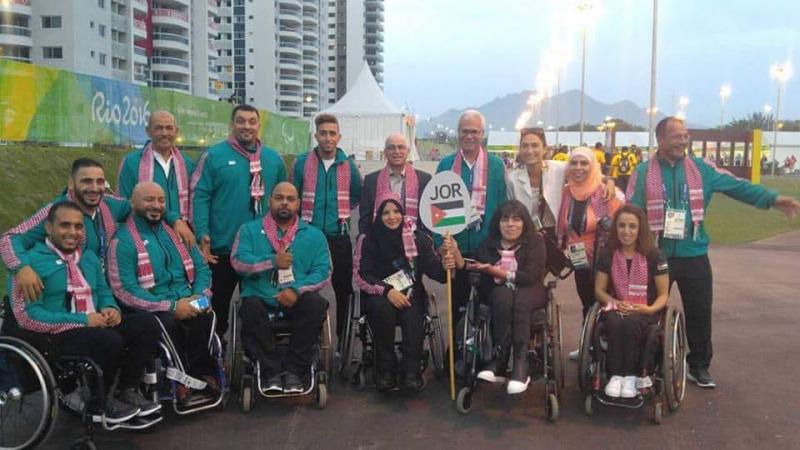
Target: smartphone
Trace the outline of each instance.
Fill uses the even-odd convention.
[[[201,296],[191,301],[190,303],[193,307],[199,311],[203,311],[209,308],[210,306],[209,298],[204,295]]]

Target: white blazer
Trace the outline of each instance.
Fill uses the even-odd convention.
[[[542,182],[543,195],[547,205],[557,222],[558,219],[562,196],[563,188],[566,178],[567,162],[547,160],[544,162]],[[523,203],[529,211],[532,217],[538,216],[538,211],[533,211],[533,193],[531,188],[529,176],[527,172],[527,168],[524,165],[509,172],[506,181],[507,197],[510,199],[515,199]]]

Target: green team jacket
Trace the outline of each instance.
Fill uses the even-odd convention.
[[[106,269],[108,280],[114,295],[120,302],[133,309],[152,312],[173,311],[178,300],[196,294],[204,294],[210,298],[211,274],[209,268],[203,259],[197,246],[192,247],[190,251],[195,273],[194,283],[189,283],[180,254],[161,223],[153,226],[136,215],[134,221],[147,250],[153,270],[155,286],[147,291],[139,285],[137,274],[138,257],[133,238],[126,226],[121,227],[110,243],[108,251]]]
[[[649,164],[659,163],[666,194],[666,208],[686,209],[687,215],[684,239],[679,240],[659,238],[659,247],[666,257],[693,257],[708,254],[709,238],[702,221],[699,227],[697,239],[694,239],[694,226],[691,219],[691,210],[688,203],[688,188],[682,161],[673,165],[657,156],[638,165],[629,184],[628,192],[632,193],[628,201],[646,211],[646,175]],[[715,192],[720,192],[732,198],[762,209],[767,209],[774,205],[778,193],[736,177],[726,171],[719,169],[700,157],[693,157],[703,181],[704,205],[707,217],[708,206]]]
[[[13,275],[9,274],[7,284],[7,293],[11,301],[12,310],[17,321],[23,329],[40,333],[56,334],[72,329],[88,326],[88,315],[81,313],[71,313],[70,302],[67,290],[67,265],[43,242],[38,242],[27,253],[29,263],[40,277],[44,285],[41,299],[34,302],[27,302],[23,299],[21,291],[16,288],[16,283]],[[119,309],[106,282],[101,263],[93,251],[86,251],[82,254],[79,264],[82,274],[91,288],[96,312],[109,307]]]
[[[338,214],[336,171],[339,164],[350,164],[351,179],[350,184],[350,202],[351,210],[357,206],[361,197],[361,179],[360,174],[354,162],[347,157],[342,149],[337,148],[335,160],[327,172],[320,158],[317,171],[317,181],[311,225],[319,229],[327,236],[341,236]],[[300,194],[302,209],[302,195],[304,176],[304,167],[309,154],[305,153],[297,158],[293,170],[293,183]],[[316,147],[313,151],[317,151]]]
[[[217,254],[230,254],[233,241],[239,227],[248,221],[262,217],[269,209],[269,196],[275,185],[288,179],[283,161],[276,151],[267,147],[263,147],[261,153],[262,180],[265,194],[261,201],[261,213],[257,214],[253,209],[250,191],[250,180],[249,161],[230,146],[226,140],[206,150],[198,162],[192,180],[192,220],[198,240],[207,236],[211,239],[212,253]]]
[[[469,228],[454,236],[460,251],[464,253],[471,253],[475,251],[483,240],[488,236],[489,224],[495,209],[507,199],[507,194],[505,186],[505,167],[501,159],[488,153],[488,170],[485,212],[479,229]],[[464,160],[462,160],[461,176],[471,195],[472,191],[472,180],[473,172]],[[438,164],[436,172],[451,170],[456,154],[445,156]],[[434,240],[438,248],[442,241],[440,236],[436,235]]]
[[[46,205],[20,224],[4,233],[0,239],[0,255],[10,272],[15,273],[20,269],[31,264],[30,252],[36,243],[45,241],[46,234],[44,225],[50,208],[56,203],[66,200],[66,194],[63,194]],[[105,236],[101,215],[98,209],[94,219],[84,212],[85,240],[82,246],[83,251],[89,250],[97,255],[104,255],[109,242],[112,236]],[[124,222],[131,210],[130,203],[124,199],[106,194],[101,199],[109,208],[113,217],[117,223]],[[171,219],[175,219],[178,217],[172,214]]]
[[[272,247],[263,229],[262,219],[249,221],[241,227],[235,241],[231,258],[231,265],[241,277],[241,298],[255,296],[274,306],[278,305],[275,297],[280,290],[276,282],[277,271],[275,257],[276,252]],[[330,284],[330,278],[332,270],[330,255],[326,239],[320,230],[300,220],[298,224],[298,230],[289,249],[293,256],[292,269],[295,280],[289,287],[295,290],[300,295],[308,291],[318,291]],[[282,238],[283,234],[279,229],[278,233]]]
[[[144,149],[140,148],[126,155],[120,165],[118,177],[118,185],[117,194],[124,198],[131,198],[134,188],[139,181],[139,167]],[[170,165],[170,170],[168,174],[165,173],[163,167],[155,161],[153,161],[153,182],[161,186],[165,193],[167,211],[174,213],[179,215],[180,211],[178,185],[174,161]],[[190,181],[195,168],[195,163],[184,152],[180,152],[184,159],[188,178],[187,183]]]

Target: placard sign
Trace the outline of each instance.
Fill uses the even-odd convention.
[[[423,224],[436,234],[443,235],[449,233],[453,235],[459,233],[465,229],[468,223],[468,214],[471,209],[469,192],[461,177],[452,171],[444,171],[435,175],[427,185],[421,196],[419,214]]]

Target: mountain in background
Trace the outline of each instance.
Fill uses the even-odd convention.
[[[533,114],[527,125],[535,127],[538,121],[543,121],[542,127],[556,126],[556,113],[558,109],[558,123],[561,128],[578,123],[580,116],[580,90],[571,90],[545,100],[540,109]],[[587,94],[584,101],[584,123],[596,125],[603,122],[606,117],[612,117],[646,129],[648,125],[646,111],[628,99],[611,104],[601,103]],[[513,130],[520,115],[526,109],[526,103],[532,91],[521,92],[500,97],[477,107],[486,117],[487,125],[491,124],[493,130]],[[417,136],[422,137],[435,130],[437,126],[456,128],[458,117],[466,109],[451,109],[429,120],[421,119],[417,121]],[[706,127],[689,123],[689,128],[706,128]],[[666,116],[658,112],[657,121]]]

